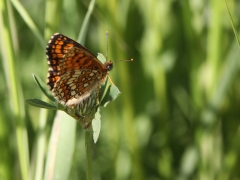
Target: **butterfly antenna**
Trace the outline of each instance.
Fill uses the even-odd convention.
[[[108,59],[108,31],[106,31],[106,62]]]
[[[123,60],[113,60],[113,62],[117,62],[128,61],[133,61],[133,58],[129,59]]]
[[[108,59],[108,31],[106,31],[106,62]],[[123,60],[114,60],[113,62],[127,61],[133,61],[132,57],[131,59]]]

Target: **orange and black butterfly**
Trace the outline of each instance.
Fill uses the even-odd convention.
[[[49,68],[48,73],[48,84],[52,92],[54,97],[62,104],[66,106],[73,107],[77,104],[81,103],[90,97],[93,92],[98,91],[101,84],[105,82],[107,74],[111,70],[113,66],[113,62],[105,62],[104,64],[98,60],[96,56],[80,44],[70,38],[56,32],[51,38],[48,43],[46,50],[46,54],[48,61]],[[88,101],[90,107],[92,103]],[[93,93],[97,95],[98,97],[98,93]]]

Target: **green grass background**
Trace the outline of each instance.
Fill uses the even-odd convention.
[[[118,60],[134,58],[134,62],[116,62],[110,76],[122,93],[117,99],[105,108],[101,108],[102,127],[100,137],[97,143],[93,145],[93,179],[140,180],[176,179],[181,180],[189,179],[220,180],[240,178],[240,71],[240,51],[234,33],[225,1],[221,0],[211,0],[207,1],[195,0],[126,0],[118,1],[96,0],[90,19],[86,21],[88,26],[83,25],[84,18],[89,8],[90,1],[86,0],[45,0],[0,0],[0,7],[0,56],[0,179],[32,179],[36,180],[47,179],[85,179],[85,165],[84,134],[79,124],[64,114],[37,108],[24,103],[25,99],[36,98],[46,100],[32,78],[32,72],[45,80],[47,75],[47,61],[45,55],[45,48],[48,41],[55,32],[59,32],[79,41],[95,54],[99,52],[106,54],[106,41],[105,32],[109,30],[109,59]],[[240,7],[239,0],[228,0],[227,3],[237,30],[239,29]]]

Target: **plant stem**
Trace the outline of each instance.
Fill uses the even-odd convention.
[[[92,180],[92,166],[91,151],[92,153],[91,146],[91,128],[89,128],[85,130],[85,146],[86,162],[86,179],[88,180]]]

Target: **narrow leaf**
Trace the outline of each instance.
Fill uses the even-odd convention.
[[[38,99],[29,99],[25,101],[27,103],[33,106],[42,108],[49,109],[57,110],[57,107],[53,105]]]
[[[48,94],[48,90],[45,83],[37,76],[33,74],[32,75],[36,83],[41,90],[44,94],[46,97],[49,97],[47,98],[53,102],[55,102],[55,100],[53,96],[49,93]]]
[[[231,14],[227,3],[226,0],[225,1],[226,5],[231,21],[233,30],[235,35],[238,42],[239,47],[240,46],[240,42],[239,37],[237,32],[236,27]]]
[[[93,134],[93,138],[95,144],[96,143],[99,137],[100,132],[101,128],[101,119],[100,108],[98,108],[96,114],[95,112],[95,117],[92,121]]]

